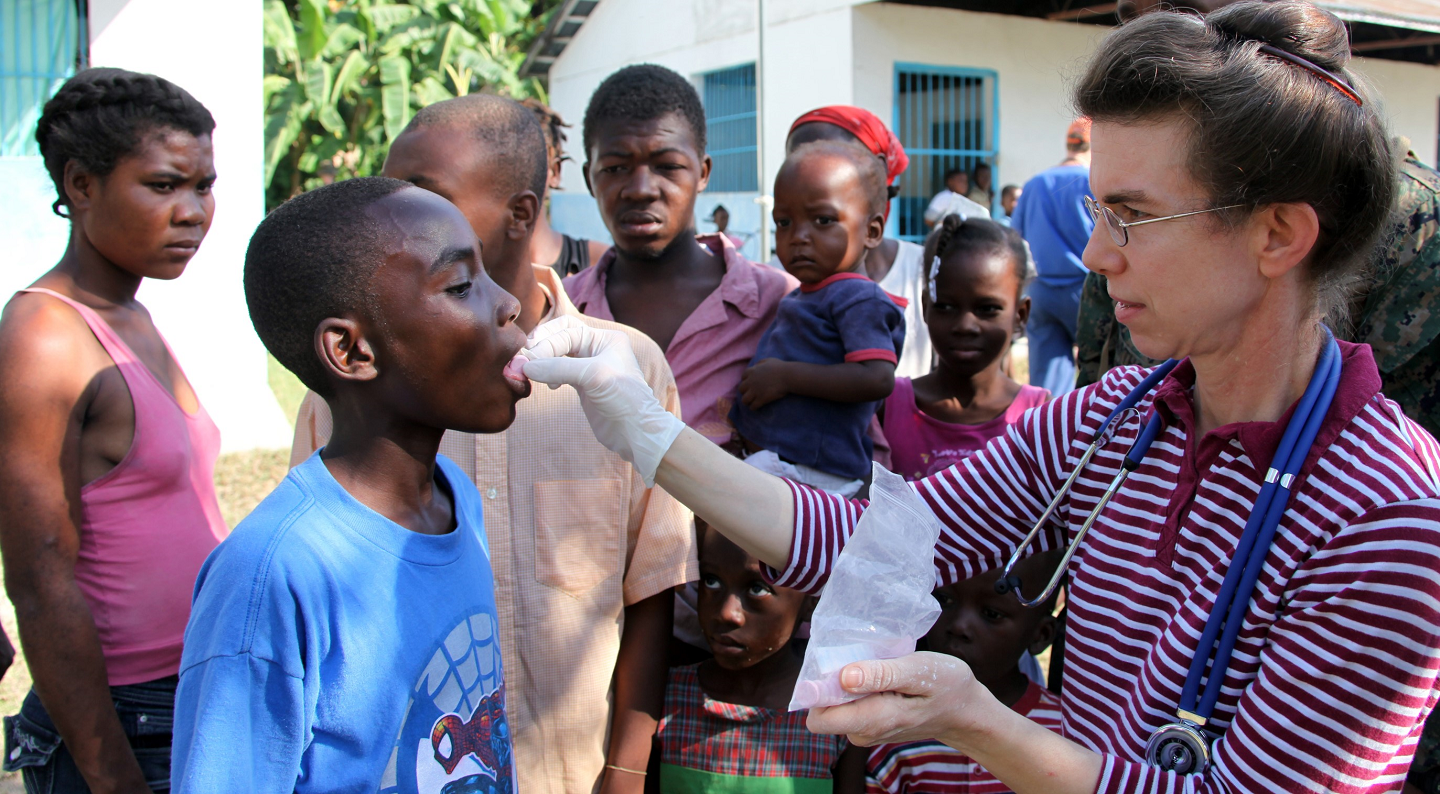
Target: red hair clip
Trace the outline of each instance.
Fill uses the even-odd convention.
[[[1338,76],[1304,58],[1267,44],[1261,44],[1258,49],[1264,53],[1281,59],[1306,69],[1331,85],[1358,106],[1363,107],[1363,101],[1359,94],[1348,84]]]

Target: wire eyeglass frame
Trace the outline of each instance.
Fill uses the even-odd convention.
[[[1213,208],[1130,222],[1123,221],[1110,209],[1101,205],[1092,196],[1084,196],[1083,200],[1086,208],[1097,225],[1104,224],[1110,236],[1118,247],[1123,247],[1128,244],[1128,231],[1130,227],[1221,211],[1246,206],[1241,204]]]

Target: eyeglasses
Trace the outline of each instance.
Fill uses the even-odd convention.
[[[1128,242],[1128,228],[1136,226],[1220,211],[1245,206],[1240,204],[1183,213],[1131,222],[1124,222],[1110,209],[1102,206],[1090,196],[1084,196],[1084,204],[1097,225],[1104,224],[1116,245],[1123,248]]]

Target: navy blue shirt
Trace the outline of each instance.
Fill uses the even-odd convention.
[[[1088,271],[1080,259],[1093,230],[1094,222],[1082,200],[1090,191],[1087,167],[1078,165],[1052,167],[1026,182],[1011,219],[1011,225],[1029,244],[1035,264],[1038,280],[1047,286],[1079,289]]]
[[[780,301],[776,319],[761,339],[751,366],[766,358],[823,365],[879,360],[897,363],[905,335],[904,300],[890,296],[866,276],[853,272],[836,274],[819,283],[803,285]],[[753,411],[737,400],[730,417],[743,439],[775,453],[783,460],[856,480],[869,474],[873,448],[866,431],[881,401],[855,403],[791,394]]]

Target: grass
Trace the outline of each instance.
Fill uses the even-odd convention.
[[[255,450],[222,454],[216,464],[215,483],[222,514],[232,528],[254,508],[280,481],[288,470],[289,450]],[[17,649],[15,661],[0,681],[0,715],[16,714],[31,684],[31,678],[18,645],[18,634],[13,607],[8,598],[0,598],[0,624]],[[19,773],[0,773],[0,794],[23,794],[23,788]],[[305,390],[300,386],[292,406],[286,405],[277,388],[277,396],[292,417]],[[272,367],[272,387],[275,380]]]

